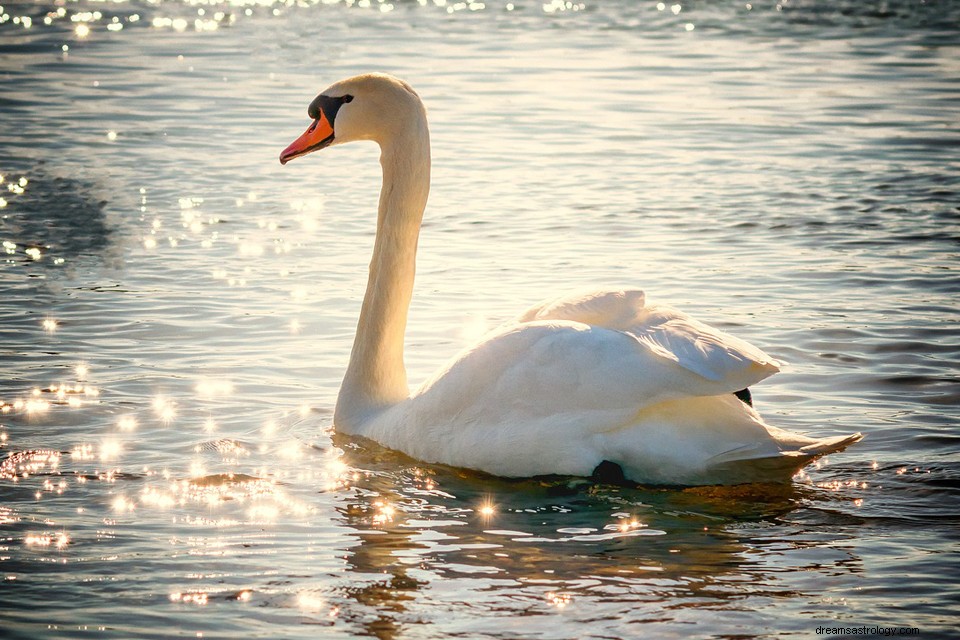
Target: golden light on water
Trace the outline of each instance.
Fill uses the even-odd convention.
[[[118,424],[119,429],[123,431],[132,431],[136,429],[137,425],[137,420],[132,416],[124,416],[119,419]]]
[[[186,604],[193,604],[202,606],[208,604],[209,597],[206,592],[190,592],[186,593],[178,592],[174,592],[169,595],[170,602],[180,602]]]
[[[383,525],[393,521],[396,510],[392,505],[383,501],[376,501],[374,504],[375,512],[372,518],[372,525]]]
[[[252,522],[265,523],[272,523],[276,521],[280,514],[280,510],[276,505],[270,504],[255,504],[248,509],[247,513],[248,517]]]
[[[39,546],[44,547],[49,546],[54,542],[54,538],[50,535],[30,534],[25,537],[24,542],[27,546]]]
[[[626,532],[639,527],[642,526],[636,519],[631,519],[625,522],[621,522],[619,528],[621,533],[626,533]]]
[[[136,507],[136,503],[133,501],[128,499],[124,496],[118,496],[112,501],[111,505],[114,511],[121,513],[132,512]]]
[[[322,609],[326,603],[323,598],[313,593],[307,592],[300,592],[297,597],[297,606],[302,609],[310,611],[317,611]]]
[[[195,388],[198,394],[205,397],[224,396],[232,394],[234,389],[233,384],[229,380],[215,379],[204,379],[197,383]]]
[[[478,509],[478,513],[485,519],[491,518],[495,515],[496,511],[496,507],[491,498],[487,497],[481,504]]]
[[[176,407],[175,403],[161,396],[156,396],[152,403],[155,413],[165,424],[171,423],[176,417]]]
[[[338,459],[330,459],[327,464],[327,471],[330,476],[335,477],[339,477],[347,472],[348,467],[345,463]]]
[[[70,542],[69,536],[66,533],[62,532],[56,536],[55,546],[59,550],[61,550],[67,546]]]
[[[207,471],[203,461],[198,459],[193,459],[191,463],[189,471],[190,475],[195,478],[205,476]]]
[[[77,37],[82,39],[87,37],[90,33],[90,29],[88,25],[83,23],[81,23],[76,26],[74,30]]]
[[[562,609],[569,605],[572,601],[572,595],[563,593],[548,592],[545,597],[549,605]]]
[[[89,444],[82,444],[74,447],[71,452],[71,457],[78,461],[83,461],[93,459],[93,446]]]
[[[179,503],[172,493],[163,492],[151,487],[147,487],[140,493],[140,503],[144,505],[161,509],[166,509],[174,506]]]
[[[13,405],[16,409],[18,404],[29,414],[43,413],[49,410],[50,404],[46,400],[40,399],[31,399],[24,402],[19,400]]]
[[[303,445],[294,439],[283,444],[278,451],[279,455],[285,459],[293,461],[302,459],[305,453]]]
[[[56,331],[58,327],[58,323],[55,319],[51,318],[47,318],[42,321],[42,326],[45,331],[49,333],[52,333]]]
[[[120,442],[115,440],[107,440],[102,443],[100,449],[100,457],[101,461],[109,461],[118,458],[122,452],[122,446]]]

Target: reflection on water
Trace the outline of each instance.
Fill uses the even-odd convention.
[[[84,0],[0,7],[0,175],[0,601],[5,637],[541,637],[808,637],[825,622],[913,626],[939,638],[954,634],[957,587],[950,567],[960,512],[957,418],[958,168],[955,156],[958,3],[783,2],[778,4],[374,1],[302,3],[88,2]],[[351,344],[373,231],[379,177],[375,149],[358,145],[281,171],[275,155],[302,126],[306,102],[332,80],[374,68],[408,77],[430,107],[435,174],[423,233],[407,350],[414,383],[475,337],[547,294],[600,283],[629,283],[749,339],[792,366],[753,391],[760,409],[778,426],[824,435],[863,430],[863,443],[800,474],[792,485],[686,489],[602,485],[571,478],[500,479],[427,464],[331,433],[331,412]]]
[[[97,196],[90,186],[70,177],[52,176],[41,169],[29,172],[32,177],[20,176],[8,184],[8,197],[4,199],[1,232],[5,237],[18,238],[21,244],[7,240],[4,246],[7,255],[41,264],[58,266],[82,256],[109,256],[111,229],[104,211],[108,203]]]

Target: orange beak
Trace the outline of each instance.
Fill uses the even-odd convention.
[[[281,164],[285,165],[289,161],[295,158],[329,146],[334,141],[334,130],[321,109],[319,116],[307,130],[281,153],[279,159]]]

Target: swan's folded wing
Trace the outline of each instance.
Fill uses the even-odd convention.
[[[652,327],[642,338],[634,333],[566,321],[535,321],[508,327],[462,354],[425,384],[415,396],[426,412],[438,415],[460,415],[469,420],[488,421],[495,415],[518,424],[539,417],[585,416],[594,412],[598,429],[628,418],[648,405],[683,397],[720,395],[740,390],[746,375],[716,375],[725,368],[740,372],[734,364],[723,364],[721,350],[709,351],[709,364],[694,364],[695,354],[669,351],[664,330],[658,334]],[[678,334],[671,337],[674,343],[682,342]],[[693,349],[683,344],[677,350]]]
[[[756,347],[667,306],[648,305],[643,291],[634,289],[604,289],[577,293],[545,301],[530,308],[518,318],[517,322],[531,322],[553,320],[579,322],[590,326],[623,331],[633,336],[652,352],[707,380],[727,385],[731,392],[745,388],[779,371],[780,363]]]
[[[645,305],[645,293],[637,289],[603,289],[578,292],[546,300],[533,306],[518,317],[515,322],[523,323],[536,321],[559,320],[578,322],[592,326],[613,329],[624,329],[634,324],[643,312]]]
[[[779,371],[781,363],[749,343],[696,320],[686,314],[665,306],[651,305],[645,309],[641,321],[627,331],[659,356],[673,361],[681,367],[711,381],[728,385],[734,391],[745,388]]]

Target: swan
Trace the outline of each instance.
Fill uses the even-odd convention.
[[[755,347],[665,305],[650,303],[642,291],[613,289],[580,292],[539,303],[459,354],[411,395],[404,366],[403,343],[414,280],[418,236],[430,186],[431,155],[426,110],[419,96],[404,80],[374,72],[341,80],[320,93],[308,106],[309,128],[280,154],[280,163],[329,147],[355,141],[373,141],[379,145],[382,180],[373,253],[353,347],[335,407],[334,428],[341,433],[368,438],[423,461],[461,467],[507,477],[549,475],[590,476],[607,469],[614,477],[645,484],[682,486],[758,482],[788,482],[803,465],[861,439],[861,434],[815,439],[767,425],[751,405],[747,388],[778,371],[780,363]]]

